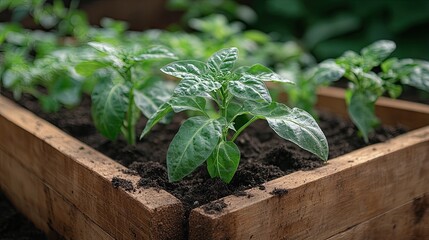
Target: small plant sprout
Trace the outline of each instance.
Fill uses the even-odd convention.
[[[135,127],[141,111],[146,117],[150,117],[158,108],[162,104],[170,97],[171,91],[153,75],[151,69],[146,69],[144,64],[153,59],[175,59],[175,55],[165,48],[158,46],[143,50],[120,49],[105,43],[91,42],[88,44],[102,54],[90,60],[83,61],[74,67],[78,73],[84,76],[90,76],[97,72],[99,80],[92,93],[92,114],[95,125],[100,132],[106,137],[112,140],[116,139],[121,132],[129,144],[135,144],[136,139],[135,134]],[[100,73],[99,69],[106,69],[111,70],[104,74]]]
[[[256,120],[261,119],[267,120],[270,127],[281,137],[294,143],[324,160],[328,159],[328,143],[323,133],[311,115],[304,111],[296,108],[292,109],[283,104],[272,101],[264,82],[268,81],[292,83],[259,63],[249,67],[241,67],[234,69],[234,65],[238,57],[238,48],[227,48],[219,51],[212,55],[206,63],[193,60],[176,61],[163,67],[161,71],[167,74],[181,79],[169,101],[163,104],[153,116],[149,119],[141,137],[145,136],[156,123],[171,111],[178,112],[189,110],[200,112],[199,116],[190,117],[183,123],[170,145],[167,154],[167,160],[168,176],[170,181],[177,181],[188,175],[206,161],[208,171],[211,177],[218,177],[227,183],[231,181],[238,167],[240,159],[240,151],[234,142],[243,130]],[[210,99],[217,107],[217,114],[210,114],[205,106]],[[237,117],[242,115],[249,115],[248,121],[239,127],[236,121]]]
[[[395,50],[396,46],[394,42],[386,40],[380,40],[362,49],[360,54],[350,51],[345,52],[342,56],[329,64],[335,64],[344,70],[344,77],[350,81],[349,87],[346,93],[346,101],[348,108],[348,114],[361,133],[365,141],[368,142],[368,135],[379,123],[378,119],[375,114],[375,103],[378,98],[387,92],[390,97],[395,98],[401,94],[402,90],[402,85],[409,85],[425,91],[429,91],[429,62],[411,59],[400,59],[393,58],[387,59],[388,56]],[[372,70],[377,66],[381,70],[377,73]],[[331,70],[336,69],[332,65]]]

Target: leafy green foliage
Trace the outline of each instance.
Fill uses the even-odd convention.
[[[285,90],[288,96],[288,103],[293,106],[303,109],[308,112],[317,117],[314,108],[317,98],[316,92],[318,87],[330,84],[332,82],[339,80],[344,74],[345,70],[340,67],[332,61],[327,60],[305,71],[301,71],[300,69],[294,69],[294,71],[289,70],[290,75],[296,84],[292,86],[287,86]],[[288,74],[287,70],[283,70],[287,72],[282,74]]]
[[[234,142],[230,141],[221,141],[216,147],[209,158],[207,160],[207,168],[211,177],[220,177],[223,181],[227,183],[231,181],[234,175],[237,170],[240,159],[240,150]]]
[[[394,50],[396,46],[394,42],[386,40],[380,40],[362,49],[359,54],[351,51],[347,51],[340,57],[335,60],[335,63],[330,62],[331,68],[327,70],[327,75],[341,75],[338,69],[342,69],[345,78],[350,81],[349,88],[346,94],[346,100],[348,108],[348,112],[351,119],[360,131],[365,141],[368,142],[368,134],[373,131],[374,127],[378,125],[379,121],[375,115],[375,103],[378,98],[386,93],[391,97],[397,98],[402,93],[402,85],[408,85],[413,86],[425,91],[429,91],[429,86],[428,82],[429,74],[429,63],[421,60],[405,59],[399,60],[395,58],[387,59]],[[376,67],[380,67],[381,71],[377,73],[372,70]]]
[[[127,94],[129,90],[127,86],[121,83],[115,84],[109,79],[107,79],[96,86],[92,94],[92,114],[94,122],[100,132],[105,136],[110,139],[116,139],[119,134],[121,130],[122,125],[125,119],[125,116],[129,102]]]
[[[50,112],[56,111],[63,106],[69,107],[77,105],[80,101],[83,84],[80,77],[73,73],[72,65],[75,60],[67,49],[60,48],[57,43],[58,39],[50,33],[46,33],[35,31],[28,31],[14,24],[0,24],[0,38],[3,42],[0,46],[0,51],[4,53],[0,55],[0,73],[2,80],[2,85],[13,92],[16,99],[19,99],[23,93],[31,94],[39,100],[43,110]]]
[[[25,17],[30,16],[33,18],[34,22],[46,29],[55,29],[57,34],[61,36],[66,36],[70,35],[75,37],[78,39],[85,39],[90,27],[85,13],[78,9],[78,1],[71,1],[69,6],[64,6],[64,1],[60,0],[49,1],[43,0],[2,0],[0,7],[0,11],[7,9],[11,11],[12,13],[11,21],[16,22],[22,21]]]
[[[121,132],[129,144],[135,144],[135,127],[141,113],[148,118],[154,114],[158,109],[170,96],[170,90],[165,84],[161,84],[156,77],[151,75],[145,77],[142,64],[147,63],[152,60],[161,59],[174,59],[175,55],[166,48],[159,46],[155,46],[148,49],[128,49],[123,46],[119,48],[109,44],[96,42],[90,42],[89,45],[93,48],[98,51],[95,55],[78,63],[75,67],[76,72],[84,76],[90,76],[101,70],[109,70],[109,77],[106,81],[102,74],[92,93],[92,114],[96,127],[103,135],[112,140],[116,139]]]
[[[196,117],[191,117],[183,123],[177,134],[173,139],[167,153],[167,158],[168,176],[171,181],[176,181],[181,179],[185,176],[189,174],[206,160],[217,145],[221,137],[222,128],[219,120],[213,119],[203,116]]]
[[[252,106],[249,108],[251,113],[256,116],[266,119],[269,125],[279,136],[296,144],[302,148],[317,155],[323,159],[327,159],[327,151],[328,147],[325,136],[320,133],[320,128],[311,116],[310,114],[303,110],[298,108],[291,109],[285,105],[277,102],[272,102],[271,104],[260,108]]]
[[[256,15],[253,9],[248,6],[239,4],[235,1],[231,0],[220,0],[216,1],[206,0],[169,0],[167,5],[170,9],[184,11],[182,19],[185,21],[199,17],[203,17],[210,14],[214,12],[220,12],[226,15],[234,17],[248,23],[256,21]],[[195,23],[199,24],[201,28],[212,28],[216,26],[216,24],[203,24]]]
[[[186,110],[197,111],[201,115],[192,117],[185,121],[172,141],[168,150],[167,157],[168,174],[170,181],[177,181],[188,175],[199,166],[206,162],[208,171],[211,177],[218,177],[226,182],[230,182],[236,172],[240,158],[240,152],[234,142],[241,132],[253,122],[259,119],[267,120],[271,128],[284,139],[288,140],[326,160],[328,156],[328,146],[326,138],[311,115],[300,109],[291,109],[282,104],[273,102],[264,82],[273,81],[291,83],[288,79],[283,78],[269,69],[259,64],[248,67],[234,68],[238,58],[238,51],[235,47],[221,50],[210,56],[207,62],[193,61],[176,61],[165,66],[160,70],[165,73],[182,79],[174,91],[172,97],[153,114],[142,133],[141,137],[147,135],[153,126],[171,111],[179,112]],[[211,99],[217,105],[217,114],[210,114],[206,107]],[[237,117],[247,115],[251,117],[241,126],[237,125]]]

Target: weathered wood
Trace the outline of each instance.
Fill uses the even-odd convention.
[[[423,104],[399,100],[395,100],[384,97],[380,97],[377,102],[376,107],[376,114],[383,123],[384,124],[393,125],[400,124],[408,127],[414,129],[429,125],[429,106]],[[344,90],[339,88],[330,87],[328,88],[322,88],[318,90],[318,99],[317,108],[334,113],[343,117],[348,118],[348,115],[346,105],[344,98]]]
[[[17,208],[28,216],[38,228],[43,230],[49,238],[55,238],[59,237],[58,231],[69,239],[114,239],[81,212],[49,186],[42,182],[40,179],[20,165],[19,161],[2,150],[0,150],[0,179],[2,190],[6,192]],[[73,226],[67,224],[73,221]]]
[[[312,171],[301,171],[276,179],[265,184],[266,190],[255,188],[246,191],[253,197],[249,198],[230,196],[223,198],[228,206],[223,212],[213,215],[204,212],[203,208],[194,209],[191,213],[190,220],[190,239],[325,239],[341,232],[355,225],[369,220],[407,203],[429,191],[429,127],[424,127],[395,138],[387,142],[373,145],[333,159],[325,166]],[[405,124],[410,123],[407,127],[414,128],[424,125],[429,125],[429,107],[419,104],[408,103],[395,110],[398,115],[394,123]],[[323,90],[319,96],[322,101],[319,106],[330,106],[331,111],[346,114],[345,105],[336,109],[337,103],[345,101],[338,96],[342,91],[335,90],[337,96],[330,97]],[[281,196],[273,196],[270,192],[276,188],[289,189],[288,194]],[[382,99],[379,109],[388,109],[395,105],[390,101]],[[386,120],[386,116],[380,116],[381,120]],[[408,119],[421,118],[408,122]]]
[[[16,170],[12,168],[9,176],[15,178],[15,172],[26,171],[33,180],[45,186],[37,189],[50,189],[56,194],[56,199],[63,199],[63,206],[54,209],[66,209],[70,212],[82,214],[87,222],[99,227],[109,235],[116,239],[180,239],[183,235],[181,228],[183,220],[183,208],[180,201],[165,191],[159,191],[152,189],[139,189],[134,192],[127,192],[121,189],[112,188],[111,179],[116,176],[132,181],[135,187],[138,180],[138,176],[131,176],[121,173],[125,168],[117,163],[64,133],[55,127],[0,96],[0,150],[17,161]],[[0,181],[1,186],[14,204],[19,205],[21,210],[37,223],[36,214],[30,213],[35,211],[30,205],[18,204],[20,200],[14,200],[16,196],[26,196],[28,188],[15,189],[22,192],[12,192],[5,181]],[[55,214],[64,217],[59,225],[51,223],[46,214],[39,217],[51,228],[67,237],[67,229],[75,227],[76,222],[64,215]],[[51,206],[49,200],[36,203],[40,212],[47,212]],[[6,159],[1,158],[2,164],[8,164]],[[44,196],[42,192],[32,192],[37,195]],[[42,197],[41,200],[50,198]],[[3,167],[0,171],[3,175]],[[32,185],[31,181],[26,183]]]
[[[202,208],[193,210],[190,217],[190,239],[200,239],[203,235],[208,239],[284,239],[327,238],[352,226],[381,214],[429,191],[429,126],[394,139],[387,143],[376,144],[332,160],[329,164],[313,171],[304,172],[300,171],[266,183],[264,192],[256,188],[246,191],[254,197],[248,198],[230,196],[223,199],[229,205],[222,213],[215,215],[206,214]],[[274,196],[269,193],[276,188],[288,189],[289,193],[283,196]]]
[[[401,240],[408,239],[429,239],[429,210],[427,209],[429,206],[429,193],[419,197],[401,206],[360,224],[352,227],[343,232],[329,238],[329,240],[351,240],[368,239],[366,240],[377,239]]]
[[[12,200],[14,204],[42,229],[54,237],[58,233],[70,239],[110,239],[178,239],[182,238],[183,208],[179,201],[168,193],[149,189],[130,192],[112,188],[110,181],[115,175],[130,180],[135,185],[138,177],[128,176],[122,173],[123,167],[5,99],[0,97],[0,186]],[[215,215],[206,214],[201,207],[192,211],[190,219],[190,239],[279,239],[326,238],[351,234],[355,231],[369,231],[375,233],[380,230],[372,221],[392,213],[401,212],[415,198],[429,192],[429,126],[398,137],[388,142],[371,146],[332,160],[326,166],[310,172],[299,172],[265,183],[266,190],[250,189],[251,198],[229,196],[224,199],[228,206],[223,213]],[[378,101],[377,112],[381,120],[406,125],[412,129],[429,125],[429,107],[420,104],[406,103],[382,99]],[[319,92],[319,107],[329,106],[330,111],[347,116],[342,90],[323,90]],[[414,231],[421,235],[428,234],[428,229],[411,223],[405,218],[396,232]],[[276,188],[289,188],[289,193],[282,196],[274,196],[269,193]],[[424,214],[423,222],[427,221]]]

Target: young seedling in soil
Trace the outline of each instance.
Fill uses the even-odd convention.
[[[409,85],[425,91],[429,91],[429,62],[411,59],[398,59],[394,58],[386,59],[396,48],[395,42],[385,40],[380,40],[362,49],[359,55],[351,50],[346,52],[334,62],[330,61],[329,64],[335,64],[344,70],[344,77],[350,81],[349,87],[346,93],[346,101],[348,108],[348,114],[361,133],[365,141],[368,142],[368,134],[379,124],[379,120],[375,115],[375,103],[379,97],[386,93],[393,98],[398,97],[402,91],[402,85]],[[377,67],[381,68],[377,74],[373,69]]]
[[[219,177],[225,182],[230,182],[236,172],[240,159],[240,151],[234,142],[243,130],[258,119],[265,119],[273,130],[281,137],[292,142],[325,160],[328,158],[328,143],[323,133],[311,115],[297,107],[292,109],[281,103],[273,102],[264,82],[269,81],[291,83],[266,67],[259,64],[248,67],[241,67],[234,69],[234,65],[238,58],[238,48],[227,48],[219,51],[212,55],[206,63],[193,60],[177,61],[165,66],[161,70],[167,74],[182,79],[178,85],[169,101],[163,104],[153,116],[149,119],[141,137],[145,136],[156,123],[171,111],[178,112],[188,110],[197,111],[201,115],[188,118],[182,125],[171,143],[167,152],[167,160],[168,176],[170,181],[177,181],[188,175],[206,161],[208,171],[211,177]],[[236,120],[240,115],[250,115],[249,120],[239,127]],[[206,109],[207,103],[210,99],[216,106],[216,114]]]
[[[150,60],[157,59],[175,59],[175,55],[164,47],[157,46],[144,50],[138,50],[120,49],[105,43],[90,42],[89,45],[99,51],[103,55],[96,58],[79,63],[75,68],[78,73],[85,76],[89,76],[96,73],[99,78],[91,96],[92,100],[92,114],[95,125],[100,132],[109,139],[115,140],[121,132],[129,144],[135,144],[136,139],[135,134],[136,123],[140,116],[140,112],[147,117],[150,117],[158,108],[163,103],[170,97],[170,91],[164,84],[160,83],[156,77],[151,75],[151,69],[145,69],[143,64]],[[113,70],[105,73],[96,70],[105,69]]]

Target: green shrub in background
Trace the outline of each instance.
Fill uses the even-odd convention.
[[[0,12],[7,10],[12,11],[11,22],[18,23],[28,16],[32,17],[35,23],[48,30],[52,29],[56,29],[57,34],[63,36],[71,35],[79,39],[85,38],[86,35],[89,29],[89,25],[87,17],[85,13],[78,9],[79,0],[71,0],[69,6],[66,7],[63,0],[53,0],[52,3],[45,0],[0,0]]]

